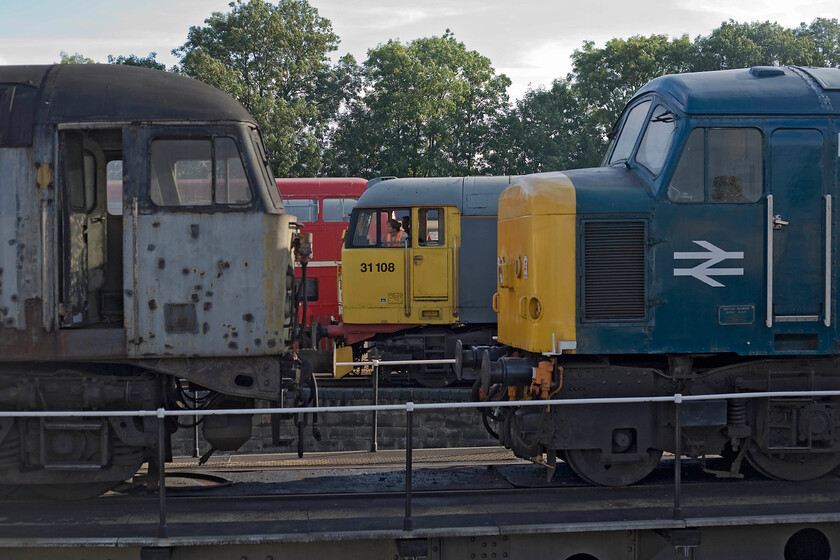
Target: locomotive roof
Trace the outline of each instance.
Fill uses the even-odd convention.
[[[655,91],[677,101],[686,114],[718,114],[722,115],[765,114],[840,114],[840,68],[784,67],[754,67],[741,69],[668,75],[655,78],[637,92],[636,97]]]
[[[254,122],[242,105],[227,94],[211,86],[181,75],[147,68],[109,64],[60,64],[36,66],[0,66],[0,102],[4,88],[15,87],[14,98],[20,101],[16,107],[10,102],[0,104],[0,111],[26,108],[35,97],[34,112],[29,110],[29,118],[39,123],[119,121],[231,121]]]
[[[495,216],[498,211],[498,196],[511,182],[513,176],[478,176],[474,177],[408,178],[395,178],[369,182],[368,187],[357,203],[357,207],[429,206],[457,206],[462,216],[475,215]]]

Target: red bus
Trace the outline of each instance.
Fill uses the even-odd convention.
[[[299,318],[308,324],[310,316],[323,325],[340,319],[337,278],[341,255],[342,234],[347,227],[351,211],[359,197],[365,191],[367,180],[360,178],[286,178],[275,180],[287,212],[297,217],[297,221],[303,224],[302,232],[312,233],[312,256],[307,268],[307,318]],[[300,265],[295,263],[295,274],[298,281],[301,275]]]

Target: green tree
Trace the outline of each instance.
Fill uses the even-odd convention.
[[[816,18],[808,27],[802,23],[796,33],[799,38],[808,38],[814,44],[814,51],[812,59],[813,66],[832,67],[840,65],[840,26],[837,19]]]
[[[810,65],[814,63],[815,46],[812,37],[808,34],[797,33],[795,29],[787,29],[776,23],[765,22],[741,23],[731,20],[725,22],[708,36],[696,38],[695,42],[697,53],[697,61],[692,70],[698,71],[742,68],[760,65]]]
[[[514,109],[497,121],[495,138],[489,160],[493,174],[521,174],[596,166],[602,157],[603,143],[597,133],[597,128],[585,106],[576,94],[569,79],[554,81],[550,89],[541,88],[527,91],[523,98],[516,101]]]
[[[596,48],[592,41],[585,41],[581,50],[575,50],[572,56],[573,66],[571,77],[577,95],[591,113],[598,130],[596,134],[603,134],[615,120],[623,107],[636,91],[653,78],[664,74],[685,72],[692,70],[697,51],[686,34],[673,40],[664,35],[652,35],[648,37],[636,36],[626,39],[612,39],[602,48]]]
[[[511,81],[505,76],[496,74],[489,60],[475,51],[470,51],[448,31],[443,36],[418,39],[407,44],[392,40],[370,51],[364,65],[363,94],[352,100],[340,118],[327,157],[329,171],[334,174],[373,176],[385,175],[414,176],[468,175],[482,172],[488,168],[486,157],[494,121],[506,109],[508,101],[506,90]]]
[[[83,55],[79,53],[76,53],[72,55],[69,54],[64,51],[60,51],[60,64],[96,64],[96,61]]]
[[[157,52],[150,52],[146,58],[140,58],[133,54],[129,55],[128,57],[121,55],[117,57],[109,54],[107,58],[109,64],[117,64],[150,68],[165,71],[166,67],[165,65],[156,61]]]
[[[185,44],[172,52],[181,59],[180,71],[228,92],[241,102],[257,121],[262,130],[271,162],[278,176],[315,175],[321,169],[321,148],[331,115],[323,112],[323,105],[333,109],[341,105],[341,100],[330,96],[343,95],[347,72],[352,72],[352,60],[343,59],[338,69],[331,68],[327,56],[337,48],[338,38],[333,32],[330,21],[324,18],[305,0],[280,0],[274,5],[260,0],[238,1],[230,3],[232,11],[226,14],[215,12],[205,20],[203,27],[191,27]]]

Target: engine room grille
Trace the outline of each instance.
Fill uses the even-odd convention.
[[[583,279],[582,283],[584,320],[596,321],[613,320],[644,320],[646,315],[645,294],[645,223],[641,221],[595,221],[583,223]]]

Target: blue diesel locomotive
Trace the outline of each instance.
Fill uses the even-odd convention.
[[[498,338],[509,354],[495,361],[476,348],[462,353],[463,364],[481,363],[481,386],[488,399],[627,397],[840,389],[840,332],[838,326],[837,196],[840,143],[840,68],[755,67],[747,69],[662,76],[646,84],[629,102],[616,124],[603,167],[526,176],[515,179],[499,200],[496,310],[499,318]],[[817,478],[840,465],[840,399],[803,397],[697,401],[683,406],[682,449],[675,449],[674,404],[642,402],[608,405],[503,408],[488,415],[498,422],[498,438],[523,457],[563,457],[584,480],[603,485],[629,485],[642,479],[656,467],[663,450],[698,457],[721,454],[733,460],[722,476],[738,476],[744,459],[768,477],[789,480]]]

